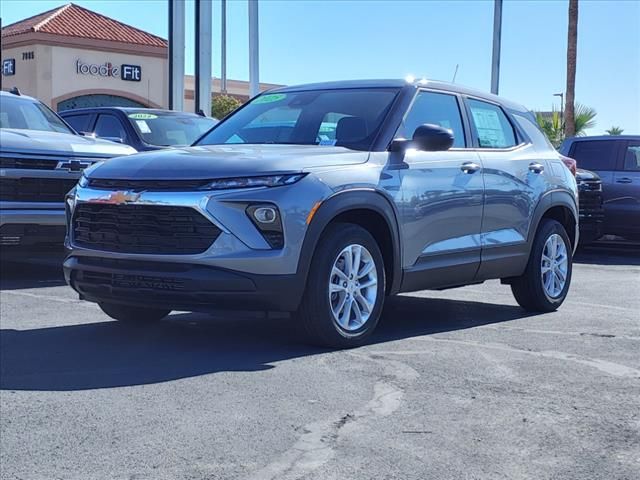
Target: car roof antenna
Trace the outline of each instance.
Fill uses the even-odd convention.
[[[201,109],[197,111],[197,115],[204,117],[206,117],[206,115],[202,109]]]
[[[20,93],[19,89],[15,86],[9,90],[9,93],[19,96],[21,96],[21,91]]]

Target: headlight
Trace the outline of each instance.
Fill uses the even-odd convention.
[[[99,167],[101,165],[104,163],[104,160],[101,160],[94,163],[83,171],[80,178],[78,182],[78,186],[82,188],[87,187],[89,183],[88,178],[89,174]]]
[[[237,189],[263,187],[274,187],[294,184],[306,176],[306,173],[299,174],[285,174],[265,176],[245,177],[239,177],[214,180],[200,189],[207,190],[216,190]]]
[[[78,186],[84,188],[88,186],[89,182],[87,178],[83,172],[78,182]]]

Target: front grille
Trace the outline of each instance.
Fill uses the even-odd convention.
[[[181,207],[146,205],[120,205],[93,203],[79,203],[74,213],[73,228],[73,240],[75,245],[92,249],[123,253],[152,254],[197,254],[206,251],[222,232],[217,227],[197,211],[189,207]]]
[[[0,157],[0,168],[11,169],[24,169],[47,170],[55,170],[59,161],[54,159],[40,159],[24,158],[4,157]]]
[[[602,185],[601,181],[583,181],[578,183],[578,189],[580,192],[587,191],[602,191]]]
[[[604,217],[603,201],[601,192],[596,191],[581,191],[579,194],[579,215],[598,216]]]
[[[77,184],[77,179],[37,178],[10,178],[2,177],[0,180],[0,200],[5,201],[30,202],[63,202],[65,195]]]
[[[5,224],[0,227],[0,245],[18,245],[22,246],[43,245],[47,244],[61,246],[64,241],[66,229],[64,225],[50,225],[28,224]]]
[[[148,191],[183,191],[196,190],[205,186],[211,181],[209,180],[131,180],[101,179],[98,178],[89,180],[89,186],[96,189],[119,190]]]

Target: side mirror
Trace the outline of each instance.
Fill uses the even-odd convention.
[[[423,124],[416,128],[412,140],[415,147],[420,150],[427,151],[446,151],[453,145],[454,139],[452,131],[441,126],[430,124]]]

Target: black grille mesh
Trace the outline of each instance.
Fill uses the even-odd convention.
[[[73,222],[73,241],[77,246],[99,250],[126,253],[153,254],[197,254],[206,251],[222,232],[217,227],[197,211],[189,207],[181,207],[146,205],[119,205],[95,203],[81,203],[76,206]]]
[[[77,184],[77,179],[36,178],[0,178],[0,200],[5,201],[46,202],[63,202],[65,195]]]

